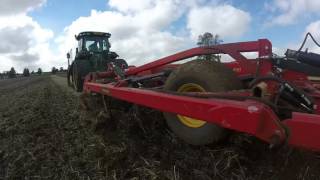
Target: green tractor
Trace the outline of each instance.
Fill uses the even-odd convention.
[[[119,59],[117,54],[115,52],[111,52],[110,49],[111,45],[110,44],[109,39],[111,35],[110,33],[100,32],[82,32],[75,36],[75,37],[78,42],[78,46],[75,50],[75,56],[71,58],[72,52],[67,53],[68,63],[68,70],[67,77],[69,86],[73,86],[76,91],[81,92],[83,88],[84,79],[87,74],[91,72],[95,72],[106,71],[109,63],[113,63],[113,65],[124,69],[128,68],[127,62],[123,59]],[[70,66],[69,64],[69,58],[74,59]]]

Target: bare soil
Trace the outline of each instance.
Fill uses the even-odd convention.
[[[66,86],[66,79],[62,76],[35,76],[37,77],[24,78],[0,81],[0,179],[178,179],[204,179],[302,179],[320,179],[320,154],[287,147],[270,150],[267,145],[254,138],[243,134],[232,133],[224,143],[216,145],[196,147],[187,144],[179,140],[167,129],[161,113],[145,108],[134,106],[127,111],[112,110],[112,118],[106,118],[99,108],[89,112],[80,108],[79,95]]]

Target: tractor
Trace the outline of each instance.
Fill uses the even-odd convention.
[[[84,79],[87,74],[91,72],[100,72],[105,70],[108,64],[112,63],[118,68],[127,68],[128,66],[127,62],[123,59],[119,59],[117,53],[110,51],[111,43],[110,45],[109,39],[111,35],[110,33],[100,32],[82,32],[75,36],[76,41],[77,39],[78,45],[75,51],[75,57],[73,58],[73,62],[69,66],[69,60],[72,54],[72,50],[67,54],[68,62],[68,69],[67,78],[69,86],[71,86],[78,92],[82,92]]]

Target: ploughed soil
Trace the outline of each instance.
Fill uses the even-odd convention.
[[[111,109],[111,117],[107,118],[107,114],[103,112],[103,105],[98,106],[91,111],[84,110],[80,105],[80,94],[73,92],[66,84],[66,79],[61,76],[36,76],[34,77],[6,80],[0,80],[0,179],[137,179],[172,179],[176,180],[195,179],[203,180],[218,179],[320,179],[320,155],[316,153],[285,147],[270,150],[267,144],[247,135],[231,132],[229,137],[223,143],[214,145],[197,147],[189,145],[176,138],[174,134],[168,130],[160,112],[141,107],[133,106],[125,111]]]

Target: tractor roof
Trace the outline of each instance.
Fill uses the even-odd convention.
[[[88,36],[97,36],[108,37],[108,39],[111,35],[110,33],[102,32],[86,31],[87,32],[82,32],[75,36],[75,37],[78,41],[81,37]]]

